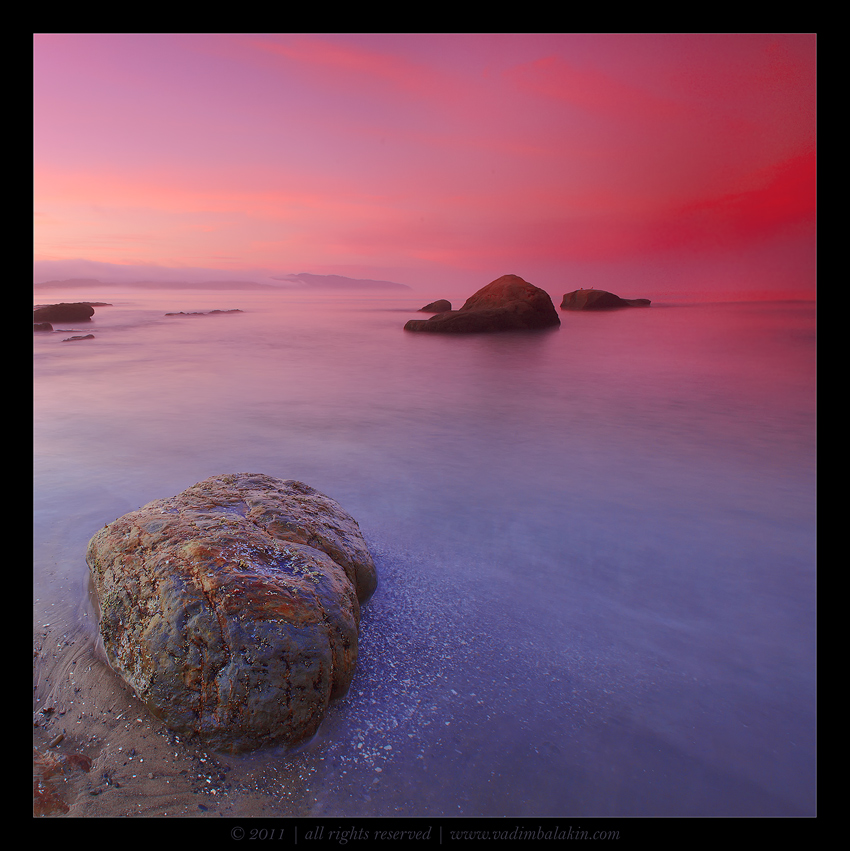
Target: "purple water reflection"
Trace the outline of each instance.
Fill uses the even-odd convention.
[[[316,741],[286,762],[280,782],[308,769],[316,815],[810,815],[815,808],[814,466],[815,462],[814,305],[804,303],[665,305],[597,314],[563,314],[560,330],[451,338],[401,332],[422,299],[350,299],[220,292],[170,294],[128,291],[111,294],[85,329],[97,339],[63,347],[59,333],[35,338],[35,575],[38,619],[52,611],[72,622],[82,601],[85,544],[95,529],[151,499],[169,496],[217,472],[253,471],[304,480],[340,501],[357,518],[377,556],[381,585],[364,615],[360,668],[348,698],[336,705]],[[165,318],[165,312],[232,308],[242,314]],[[91,298],[91,293],[62,294],[64,301]]]

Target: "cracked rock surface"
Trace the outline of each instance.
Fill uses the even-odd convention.
[[[376,588],[375,567],[356,522],[335,501],[303,483],[260,474],[240,473],[212,477],[173,497],[155,501],[110,523],[91,538],[86,556],[100,613],[99,629],[108,662],[156,716],[178,733],[197,735],[211,749],[236,752],[277,744],[294,744],[315,734],[331,699],[345,695],[356,667],[360,608]]]

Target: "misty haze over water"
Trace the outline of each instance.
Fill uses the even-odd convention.
[[[92,322],[34,337],[35,615],[93,642],[86,606],[85,546],[96,529],[151,500],[172,495],[211,475],[244,471],[302,480],[334,498],[357,519],[375,556],[380,588],[364,609],[358,671],[348,697],[334,705],[317,738],[292,756],[266,752],[243,759],[276,766],[282,783],[307,776],[309,814],[326,816],[813,815],[815,811],[815,310],[813,302],[666,304],[602,313],[562,313],[559,330],[457,337],[404,333],[402,326],[424,302],[402,291],[363,295],[102,289],[38,294],[35,301],[101,300]],[[164,313],[216,309],[240,314],[165,317]],[[94,334],[95,340],[61,342],[73,333]]]

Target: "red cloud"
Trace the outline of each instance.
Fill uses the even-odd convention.
[[[653,248],[670,247],[690,244],[702,246],[737,244],[751,242],[774,236],[787,227],[806,222],[814,223],[816,211],[816,154],[812,152],[780,163],[759,175],[754,190],[701,199],[673,212],[663,227],[657,227],[654,237],[650,240]]]
[[[621,118],[638,118],[642,120],[665,117],[671,117],[681,114],[682,108],[679,104],[654,95],[640,88],[621,82],[606,74],[592,69],[581,69],[556,56],[550,56],[514,68],[506,74],[521,90],[572,105],[587,112]]]
[[[365,79],[417,96],[451,98],[453,88],[450,80],[438,71],[410,61],[392,51],[376,51],[357,46],[330,41],[310,36],[296,36],[284,39],[252,39],[248,43],[251,48],[277,57],[311,67],[315,75],[337,85],[360,84]]]

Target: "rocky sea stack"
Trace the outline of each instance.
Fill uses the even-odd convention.
[[[641,307],[650,305],[650,300],[645,298],[625,299],[607,291],[591,289],[581,289],[564,295],[561,305],[561,310],[597,310],[622,307]]]
[[[548,293],[515,275],[504,275],[473,294],[459,310],[451,310],[438,313],[426,320],[410,320],[404,325],[405,330],[444,333],[472,333],[540,329],[560,325],[560,320]]]
[[[86,557],[99,610],[100,634],[109,664],[168,727],[180,733],[197,735],[210,748],[232,752],[302,741],[315,733],[331,700],[346,694],[357,663],[360,606],[376,588],[375,567],[356,521],[333,500],[301,482],[257,474],[242,473],[212,477],[171,498],[157,500],[108,524],[91,539]]]

